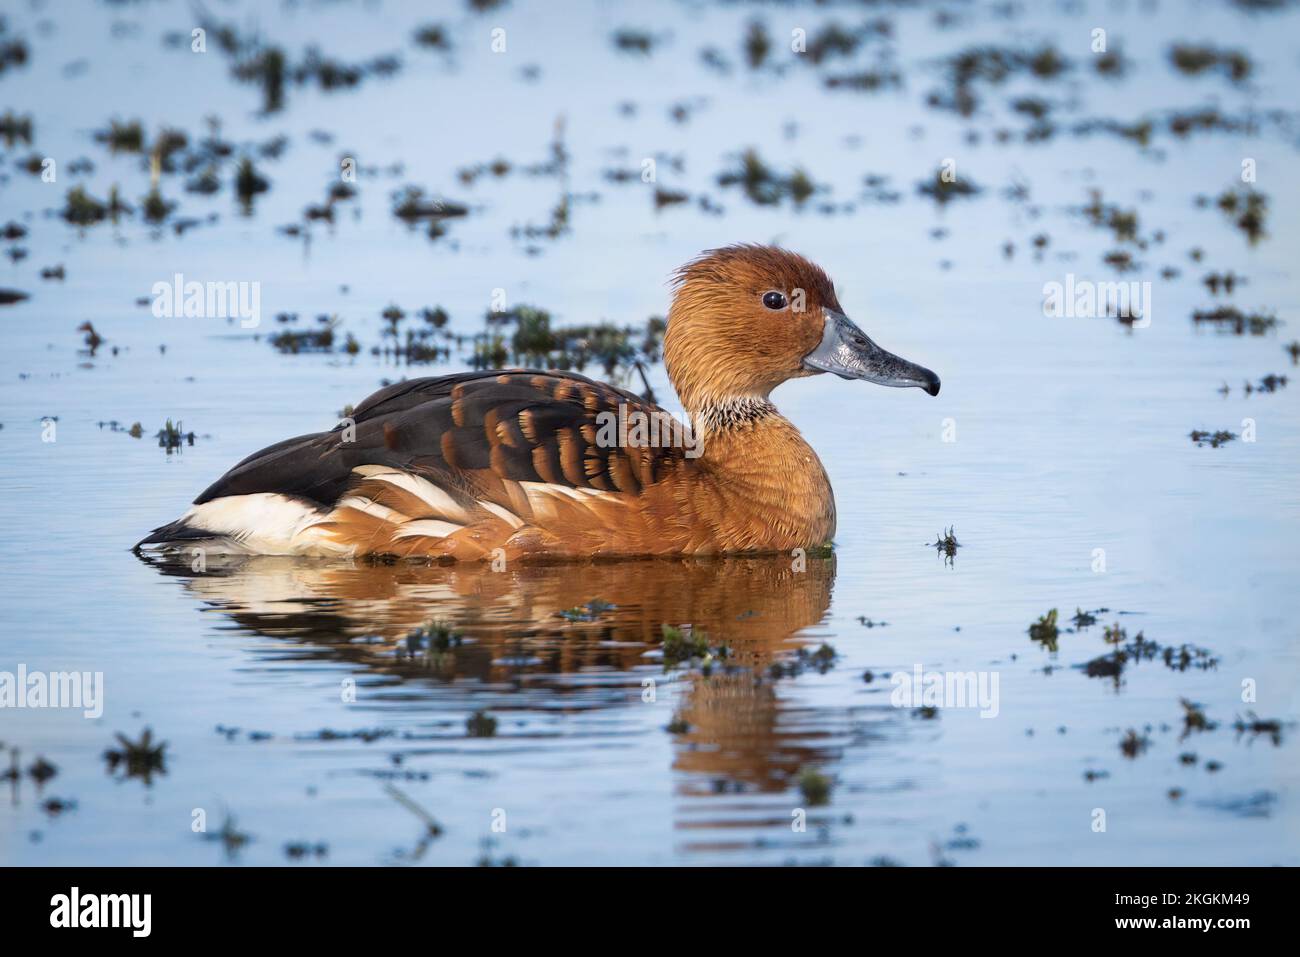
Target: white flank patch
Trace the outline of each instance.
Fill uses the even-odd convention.
[[[400,524],[408,520],[408,517],[389,507],[360,496],[348,496],[338,501],[336,507],[341,508],[347,507],[395,524]]]
[[[483,500],[478,500],[478,504],[494,515],[511,525],[512,529],[516,529],[520,527],[524,524],[523,520],[508,510],[494,503]]]
[[[201,545],[206,549],[236,554],[300,555],[305,554],[348,554],[354,549],[334,544],[310,527],[324,518],[320,511],[300,501],[275,493],[256,493],[223,497],[192,507],[181,520],[186,524],[214,534],[220,541]]]
[[[432,519],[418,519],[404,523],[394,537],[403,538],[417,536],[423,536],[441,538],[448,536],[462,530],[463,526],[440,520]]]
[[[367,478],[381,480],[411,493],[427,503],[432,511],[452,521],[464,524],[469,522],[470,518],[463,508],[447,492],[431,482],[413,474],[379,465],[363,465],[353,469],[353,473]]]

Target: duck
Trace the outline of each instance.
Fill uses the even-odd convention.
[[[846,316],[829,276],[809,259],[779,246],[741,244],[705,251],[675,271],[663,347],[664,365],[685,415],[682,419],[625,389],[574,372],[530,369],[481,370],[399,381],[371,394],[332,430],[284,440],[246,457],[204,490],[181,518],[153,530],[135,550],[173,552],[202,549],[205,554],[482,561],[499,563],[758,554],[829,548],[836,530],[835,498],[826,471],[812,447],[770,401],[771,391],[788,380],[822,374],[939,394],[937,374],[883,349]]]

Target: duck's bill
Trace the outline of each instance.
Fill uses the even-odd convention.
[[[845,316],[828,308],[825,312],[825,330],[821,343],[802,360],[805,368],[819,372],[829,372],[846,379],[859,379],[891,387],[919,387],[934,397],[940,390],[940,379],[931,371],[882,349]]]

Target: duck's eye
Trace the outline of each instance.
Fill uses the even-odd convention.
[[[770,291],[763,294],[762,301],[765,307],[772,310],[780,310],[785,308],[787,304],[786,296],[782,293],[777,291]]]

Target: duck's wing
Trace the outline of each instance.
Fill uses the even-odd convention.
[[[514,529],[527,525],[575,524],[574,508],[600,513],[600,522],[615,521],[645,490],[686,461],[690,441],[674,440],[671,430],[676,423],[666,411],[628,392],[574,373],[515,370],[466,373],[401,381],[372,394],[333,430],[280,442],[246,458],[203,492],[185,519],[159,530],[142,544],[200,536],[177,534],[178,528],[208,525],[205,514],[217,515],[238,496],[273,496],[299,505],[293,536],[300,537],[304,528],[356,520],[370,537],[382,533],[369,527],[380,521],[383,536],[393,537],[399,525],[404,539],[422,535],[446,537],[491,517]],[[646,443],[636,431],[638,421],[660,425],[659,438]],[[236,528],[222,534],[243,534]]]
[[[529,370],[471,372],[401,381],[373,393],[333,430],[282,441],[245,458],[197,497],[195,505],[226,496],[270,492],[299,497],[323,505],[333,505],[355,480],[355,470],[366,465],[396,468],[457,484],[468,478],[545,483],[593,490],[635,493],[658,480],[661,470],[684,457],[682,443],[663,442],[635,447],[620,443],[638,415],[663,422],[670,414],[634,394],[575,373]],[[625,423],[623,437],[618,432],[620,409]]]

